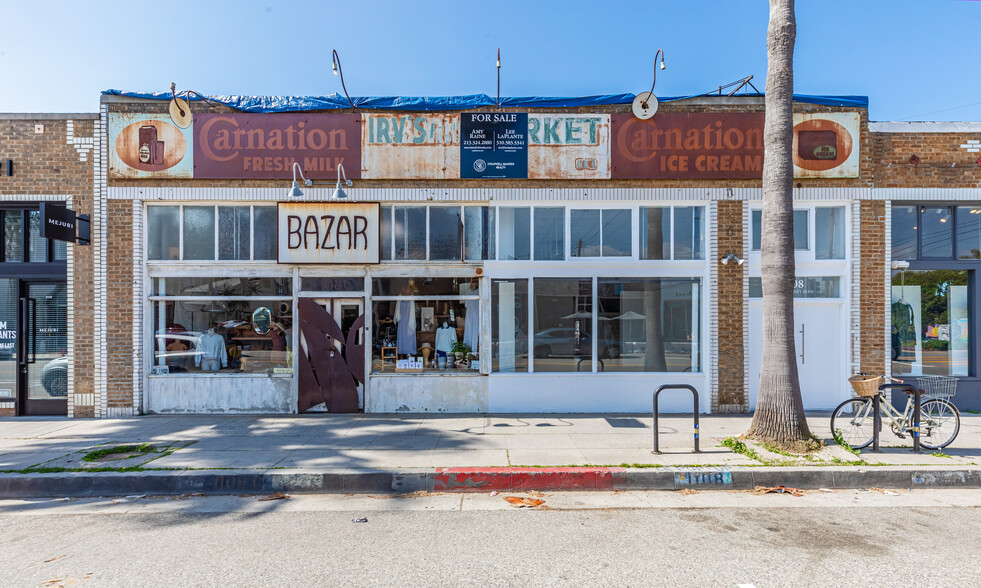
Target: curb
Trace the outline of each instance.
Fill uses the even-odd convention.
[[[391,494],[418,492],[487,492],[625,490],[740,490],[779,485],[804,489],[830,488],[851,489],[875,487],[888,488],[981,488],[981,468],[939,467],[935,468],[879,467],[868,468],[786,468],[695,467],[681,468],[555,467],[551,468],[492,467],[488,468],[434,468],[394,471],[366,470],[339,470],[331,472],[294,472],[243,470],[116,473],[2,474],[0,478],[0,499],[15,498],[116,496],[138,494],[167,495],[197,493],[220,495],[225,494],[273,492],[308,493],[376,493]]]

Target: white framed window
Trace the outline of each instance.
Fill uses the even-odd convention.
[[[624,207],[614,209],[571,209],[570,214],[570,257],[630,257],[632,253],[631,237],[632,233],[632,210]]]
[[[275,205],[242,205],[183,204],[179,205],[148,205],[146,211],[146,253],[148,261],[277,261],[276,230],[277,209]]]
[[[665,207],[640,207],[640,260],[705,260],[705,206],[667,206]]]

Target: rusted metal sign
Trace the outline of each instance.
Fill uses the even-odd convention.
[[[456,179],[460,177],[460,137],[459,114],[408,114],[391,113],[387,114],[364,114],[364,124],[362,130],[362,156],[361,177],[367,179]]]
[[[182,129],[173,124],[167,114],[121,113],[109,113],[109,176],[115,178],[191,178],[192,174],[191,128]]]
[[[549,114],[529,114],[529,132],[528,177],[532,179],[610,179],[610,115],[570,114]]]
[[[347,177],[360,178],[361,134],[361,116],[356,114],[290,113],[276,114],[224,114],[202,113],[194,115],[194,177],[219,179],[250,178],[282,179],[291,178],[293,163],[298,163],[307,178],[320,179],[336,178],[338,164],[343,164]]]
[[[840,113],[794,114],[794,140],[793,153],[795,178],[826,177],[851,178],[859,176],[860,116],[854,112]]]
[[[762,177],[763,153],[763,113],[661,113],[648,120],[637,119],[631,114],[612,114],[613,131],[612,150],[612,179],[752,179]]]
[[[302,264],[374,264],[379,262],[379,215],[380,207],[377,203],[318,202],[279,202],[278,207],[278,259],[279,263]]]

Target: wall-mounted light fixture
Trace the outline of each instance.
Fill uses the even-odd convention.
[[[344,81],[343,74],[338,54],[336,50],[332,50],[332,71],[334,75],[338,75],[341,79],[342,87],[351,107],[352,108],[356,108],[346,89],[346,86]]]
[[[720,259],[720,263],[723,265],[729,265],[730,263],[734,263],[739,266],[743,265],[745,260],[739,258],[734,254],[731,253]]]
[[[893,261],[891,265],[893,270],[899,270],[904,271],[908,269],[910,265],[908,261],[902,260],[896,260],[898,261]]]
[[[333,192],[332,199],[337,200],[343,200],[348,198],[348,197],[341,187],[341,177],[344,176],[344,185],[350,186],[354,183],[350,179],[346,178],[346,174],[344,171],[343,165],[339,163],[337,167],[337,181],[334,193]]]
[[[299,187],[296,177],[298,170],[302,180],[303,180],[305,186],[312,186],[312,180],[306,179],[303,175],[302,169],[298,162],[293,162],[293,179],[292,186],[288,193],[288,198],[292,199],[304,197],[304,192]]]

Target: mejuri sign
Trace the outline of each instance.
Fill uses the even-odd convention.
[[[278,263],[305,264],[375,264],[379,262],[379,227],[380,205],[375,203],[318,202],[279,202],[278,207]]]

